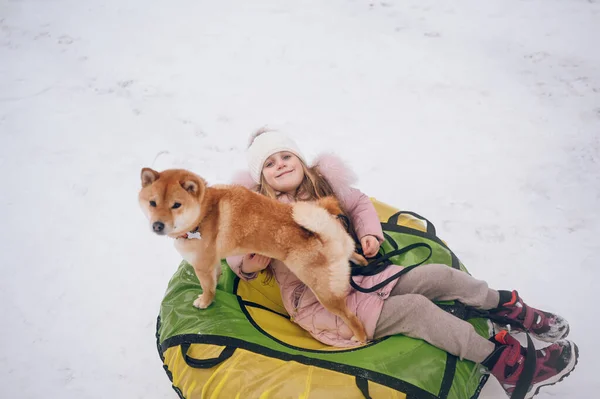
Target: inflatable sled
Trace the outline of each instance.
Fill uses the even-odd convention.
[[[158,350],[165,370],[179,396],[186,399],[215,398],[299,399],[362,398],[458,399],[477,398],[488,377],[481,367],[469,361],[463,361],[423,341],[400,335],[385,338],[357,348],[334,348],[320,343],[291,321],[282,304],[278,286],[273,278],[267,283],[263,274],[249,283],[239,279],[223,261],[215,302],[204,311],[191,306],[201,289],[192,267],[183,261],[169,283],[160,311],[156,332]],[[380,217],[386,238],[379,251],[392,263],[405,266],[423,263],[439,263],[467,271],[446,244],[436,236],[434,226],[377,201],[372,200]],[[491,325],[488,319],[475,318],[468,320],[479,334],[489,338]]]

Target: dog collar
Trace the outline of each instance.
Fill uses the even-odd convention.
[[[197,226],[194,230],[186,233],[182,235],[177,237],[177,238],[190,239],[201,239],[201,235],[199,231],[199,226]]]

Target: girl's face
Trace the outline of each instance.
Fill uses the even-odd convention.
[[[295,192],[300,185],[304,178],[304,172],[301,161],[297,156],[290,152],[286,151],[282,151],[271,155],[265,162],[263,166],[262,172],[267,183],[275,190],[284,193],[295,194]]]

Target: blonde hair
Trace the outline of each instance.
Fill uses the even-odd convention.
[[[291,197],[294,201],[314,201],[327,196],[336,196],[330,184],[323,176],[318,169],[318,166],[308,167],[303,161],[299,159],[301,164],[304,176],[296,191]],[[261,179],[256,192],[271,198],[276,199],[282,194],[278,194],[267,182],[263,174],[261,174]]]

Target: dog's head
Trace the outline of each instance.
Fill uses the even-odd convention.
[[[138,197],[141,208],[150,222],[150,227],[155,234],[177,236],[194,229],[201,213],[201,202],[206,189],[206,182],[198,176],[186,170],[174,169],[166,170],[160,173],[150,168],[143,168],[141,172],[142,187]]]

